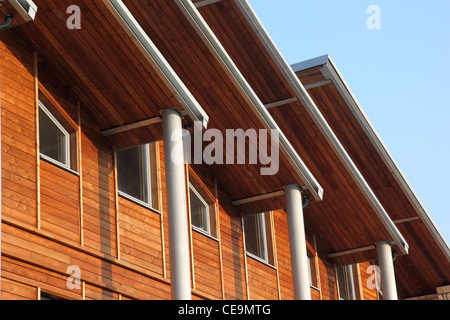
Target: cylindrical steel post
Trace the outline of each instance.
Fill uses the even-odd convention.
[[[171,282],[171,294],[173,300],[191,300],[191,282],[188,227],[186,197],[184,159],[182,135],[182,118],[180,113],[174,109],[167,109],[162,112],[164,141],[165,167],[168,215]]]
[[[393,254],[391,244],[387,241],[381,241],[376,243],[377,252],[378,254],[378,261],[381,272],[381,281],[383,297],[384,300],[398,300],[394,268],[393,258]]]
[[[305,232],[303,216],[302,199],[302,193],[300,187],[295,184],[294,185],[290,185],[285,188],[286,202],[286,209],[288,221],[289,240],[292,270],[294,285],[295,300],[311,300],[310,284],[309,277],[309,260],[307,254]]]

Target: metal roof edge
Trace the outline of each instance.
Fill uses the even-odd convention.
[[[291,67],[295,73],[319,66],[323,66],[327,64],[329,60],[329,55],[327,54],[314,58],[310,59],[291,65]]]
[[[189,0],[175,0],[175,2],[208,47],[222,67],[242,90],[257,117],[267,128],[278,132],[279,136],[278,140],[282,151],[297,174],[314,197],[316,201],[322,201],[324,190],[317,181],[286,137],[265,106],[250,86],[211,29],[198,11],[194,4]]]
[[[346,168],[358,185],[390,235],[394,240],[403,254],[408,254],[409,250],[409,245],[388,215],[383,207],[345,149],[304,87],[291,67],[286,61],[257,16],[248,2],[248,0],[234,0],[236,4],[240,9],[266,49],[285,78],[290,84],[299,99],[303,104],[314,121],[329,142],[331,147],[336,153],[344,164]]]
[[[426,209],[412,188],[405,176],[382,140],[358,101],[343,77],[333,60],[328,55],[328,61],[323,66],[322,72],[327,80],[331,80],[335,85],[356,118],[358,122],[362,127],[388,167],[391,173],[392,173],[416,211],[419,217],[434,238],[441,249],[447,257],[447,260],[450,261],[450,247],[440,232]]]

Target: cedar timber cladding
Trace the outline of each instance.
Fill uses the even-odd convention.
[[[111,13],[104,1],[70,1],[70,5],[79,5],[82,13],[82,30],[69,30],[66,26],[68,1],[34,0],[39,10],[35,20],[0,32],[1,164],[1,276],[0,299],[39,299],[47,297],[71,299],[171,299],[170,251],[167,190],[162,126],[159,119],[162,110],[173,107],[184,111],[174,92]],[[261,103],[267,105],[288,99],[288,104],[271,108],[271,114],[298,154],[324,189],[324,201],[317,201],[309,189],[303,191],[310,199],[305,211],[306,244],[311,271],[311,298],[315,300],[338,300],[340,296],[336,266],[354,264],[357,299],[380,299],[379,292],[366,286],[371,277],[368,267],[376,263],[375,241],[393,240],[359,186],[298,98],[281,70],[237,5],[238,0],[201,1],[198,10]],[[291,184],[306,185],[285,154],[280,154],[280,171],[274,176],[260,176],[260,165],[186,165],[186,188],[191,182],[207,200],[216,228],[209,236],[189,226],[190,276],[193,299],[294,299],[294,290],[289,235],[283,188]],[[208,126],[224,133],[228,129],[265,129],[265,123],[256,117],[242,87],[227,71],[174,1],[136,1],[124,0],[125,4],[182,82],[210,118]],[[400,298],[436,293],[436,287],[449,284],[449,261],[423,226],[400,225],[400,229],[411,246],[411,254],[398,257],[396,264],[405,274],[410,267],[416,276],[412,283],[408,275],[397,275]],[[151,142],[152,166],[154,210],[118,193],[116,149]],[[38,102],[41,98],[48,102],[60,121],[70,127],[72,149],[70,170],[40,156]],[[403,192],[385,169],[385,179],[398,197],[391,201],[368,167],[373,162],[363,163],[358,157],[358,149],[375,154],[371,144],[344,139],[343,143],[393,219],[415,216]],[[268,263],[247,253],[243,222],[245,215],[264,211],[269,213],[270,243],[274,255]],[[337,96],[330,86],[309,92],[333,129],[343,138],[351,126],[364,138],[343,104],[339,112],[322,102]],[[148,120],[157,119],[154,124],[107,136],[104,131]],[[319,71],[309,69],[298,75],[306,86],[324,80]],[[66,284],[73,265],[80,269],[80,284],[72,288]],[[0,2],[0,21],[10,9],[10,0]],[[433,251],[429,252],[414,236],[424,235]],[[258,201],[236,206],[236,201],[261,196]],[[351,123],[340,128],[334,118],[338,116]],[[184,115],[183,124],[190,128],[193,120]],[[341,255],[345,250],[368,249]],[[381,167],[382,159],[372,159]]]

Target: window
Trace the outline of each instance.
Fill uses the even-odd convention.
[[[217,240],[218,235],[217,220],[217,215],[218,209],[214,192],[209,186],[205,184],[201,176],[196,173],[190,165],[188,168],[188,181],[187,186],[188,190],[187,195],[189,217],[192,230],[193,230]]]
[[[63,300],[68,300],[64,298],[56,295],[44,292],[41,292],[40,295],[40,299],[38,300],[45,301]]]
[[[145,144],[116,150],[117,179],[119,195],[140,205],[156,210],[160,210],[160,186],[159,153],[159,145],[157,141],[156,143]]]
[[[340,266],[336,268],[337,276],[339,296],[341,300],[355,300],[356,298],[354,283],[353,269],[351,264],[344,266]]]
[[[71,165],[70,160],[70,134],[40,100],[39,102],[39,123],[40,145],[40,152],[42,157],[52,162],[56,162],[66,168],[70,168]]]
[[[208,203],[204,200],[197,190],[190,184],[189,192],[190,208],[192,225],[197,228],[202,230],[208,234],[211,234],[211,221],[210,216],[209,207]]]
[[[117,150],[117,162],[118,184],[118,188],[120,193],[152,207],[151,182],[149,144],[145,144],[128,148]]]
[[[317,277],[317,273],[315,261],[315,256],[311,256],[313,257],[308,257],[309,261],[309,266],[308,270],[310,282],[310,286],[317,288],[318,284]]]
[[[271,223],[270,222],[271,217],[270,213],[260,213],[258,214],[248,215],[244,217],[244,222],[246,246],[246,250],[249,255],[263,261],[264,262],[273,265],[274,261],[273,252]]]

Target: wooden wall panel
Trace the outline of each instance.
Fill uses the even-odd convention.
[[[367,273],[367,268],[373,263],[369,262],[364,262],[366,263],[360,263],[359,265],[361,278],[361,282],[363,299],[366,300],[378,300],[378,293],[376,288],[372,289],[369,288],[368,283],[374,284],[375,279],[371,278],[369,278],[375,274],[373,273]]]
[[[85,300],[119,300],[119,296],[117,293],[101,288],[89,284],[85,284]]]
[[[112,148],[108,140],[100,136],[98,128],[82,109],[82,131],[81,138],[82,168],[81,177],[83,181],[83,224],[84,244],[88,247],[96,250],[108,256],[115,257],[117,252],[116,243],[116,229],[114,175],[114,166]]]
[[[219,210],[220,220],[221,240],[222,258],[224,285],[225,299],[234,299],[243,300],[247,299],[247,288],[245,270],[245,263],[243,237],[242,230],[241,219],[236,210],[231,204],[231,202],[225,194],[219,193]]]
[[[30,225],[36,225],[36,148],[34,140],[35,123],[34,92],[34,84],[32,52],[15,37],[11,36],[9,32],[2,32],[0,40],[0,89],[2,128],[2,135],[1,139],[2,147],[2,215]]]
[[[67,286],[68,275],[66,275],[33,265],[8,257],[4,257],[2,263],[2,279],[14,281],[17,285],[30,287],[34,287],[34,295],[29,298],[36,301],[37,297],[37,288],[39,287],[42,294],[52,294],[65,299],[81,299],[82,295],[81,289],[70,290]]]
[[[119,214],[120,236],[120,243],[121,259],[134,265],[138,266],[163,276],[162,240],[161,236],[160,215],[134,203],[124,198],[119,198]]]
[[[0,300],[36,300],[37,294],[37,288],[13,280],[2,278],[1,281],[1,285]]]
[[[41,161],[40,178],[40,187],[41,209],[40,220],[42,230],[48,231],[59,238],[63,241],[67,240],[78,243],[80,235],[79,234],[80,223],[79,216],[79,194],[78,189],[79,177],[45,161]]]
[[[284,210],[281,210],[273,212],[274,220],[274,224],[277,248],[276,248],[278,264],[280,286],[281,300],[290,300],[294,299],[292,273],[291,266],[290,253],[289,238],[287,222],[287,216]]]
[[[19,274],[23,282],[28,284],[33,283],[37,286],[47,286],[51,293],[61,294],[60,290],[64,289],[69,274],[66,273],[68,267],[74,265],[80,268],[82,281],[112,292],[121,293],[136,299],[170,299],[170,286],[161,279],[142,272],[138,272],[130,265],[101,257],[84,251],[76,247],[71,247],[44,237],[40,233],[22,230],[3,222],[2,229],[2,249],[4,257],[14,257],[18,260],[28,262],[23,264],[25,271],[21,272],[17,265],[8,265],[5,258],[2,262],[2,277],[10,278],[15,274]],[[63,281],[53,285],[49,275],[53,275]],[[73,289],[68,292],[74,294]]]
[[[214,299],[221,299],[222,297],[220,272],[219,249],[219,243],[215,240],[205,236],[198,232],[193,231],[192,235],[193,247],[195,282],[195,288],[201,293]]]
[[[275,269],[260,262],[252,258],[248,257],[247,259],[248,271],[248,282],[251,300],[278,300],[278,289]]]
[[[319,269],[321,284],[322,300],[339,300],[336,281],[336,274],[334,265],[321,255],[319,250]]]

